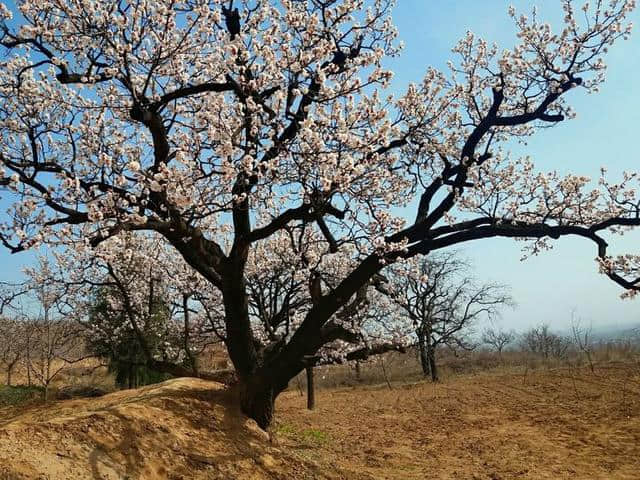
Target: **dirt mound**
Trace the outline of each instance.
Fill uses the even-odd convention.
[[[98,398],[64,401],[31,409],[12,418],[0,418],[0,479],[226,479],[300,479],[327,478],[314,471],[312,463],[292,456],[271,443],[267,434],[258,428],[254,422],[243,417],[232,400],[231,394],[220,384],[194,379],[177,379],[140,389],[123,391]]]

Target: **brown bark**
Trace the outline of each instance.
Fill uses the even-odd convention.
[[[427,344],[425,336],[422,329],[417,329],[418,344],[419,354],[423,374],[425,378],[431,376],[431,370],[427,352]]]
[[[315,382],[314,367],[311,365],[306,367],[307,389],[307,409],[312,411],[315,407]]]
[[[431,378],[434,383],[439,381],[438,371],[435,356],[435,346],[428,342],[428,347],[427,354],[429,362],[429,366],[431,375]]]
[[[270,383],[258,378],[253,378],[246,382],[242,382],[240,386],[240,404],[242,412],[250,418],[256,421],[259,427],[265,430],[269,427],[273,419],[275,399],[278,393]]]

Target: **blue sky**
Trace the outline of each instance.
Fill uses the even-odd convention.
[[[569,324],[572,309],[587,322],[593,322],[594,328],[640,324],[640,301],[620,300],[621,288],[597,272],[595,247],[586,240],[567,238],[556,242],[553,250],[522,262],[521,243],[506,239],[480,241],[461,250],[474,262],[478,278],[504,283],[511,286],[512,294],[518,305],[516,309],[504,312],[500,326],[519,329],[545,321],[557,329],[566,329]],[[514,145],[512,151],[517,154],[530,156],[541,170],[571,171],[597,178],[601,166],[606,166],[613,178],[624,170],[638,169],[640,158],[634,148],[640,124],[640,95],[636,94],[640,69],[640,32],[634,32],[630,40],[620,42],[612,48],[606,60],[609,67],[606,82],[598,95],[588,95],[579,89],[572,93],[571,103],[579,114],[576,119],[539,133],[529,141],[527,146]],[[529,13],[533,5],[537,5],[540,16],[555,26],[560,25],[561,11],[560,1],[477,1],[471,0],[441,1],[400,0],[393,17],[406,47],[401,58],[393,61],[392,67],[396,73],[393,86],[400,91],[408,82],[419,80],[428,64],[444,70],[447,59],[454,59],[450,49],[468,30],[504,48],[512,48],[515,40],[515,29],[507,13],[508,5],[513,4],[518,12]],[[617,237],[611,240],[612,250],[638,252],[638,234],[621,238]],[[635,26],[640,25],[640,16],[637,10],[632,16]]]
[[[461,250],[475,264],[477,277],[510,285],[517,307],[504,313],[500,326],[519,330],[544,321],[559,330],[567,328],[572,310],[595,327],[618,327],[640,324],[640,301],[620,300],[621,289],[597,272],[594,246],[585,240],[564,239],[556,242],[553,250],[524,262],[520,261],[522,244],[507,240],[484,240]],[[611,51],[607,59],[609,69],[606,83],[598,95],[588,95],[583,91],[572,92],[571,102],[578,114],[577,119],[539,133],[525,146],[513,145],[514,154],[529,154],[541,170],[572,171],[597,178],[600,166],[605,165],[613,177],[625,169],[637,169],[639,157],[633,148],[640,123],[640,97],[635,90],[640,72],[640,32],[636,32],[628,42],[619,42]],[[511,48],[515,40],[515,30],[507,13],[508,4],[513,4],[519,12],[529,12],[535,3],[540,8],[541,16],[558,26],[561,13],[560,1],[533,2],[522,0],[507,2],[496,0],[485,1],[469,0],[400,0],[393,16],[406,49],[400,58],[386,64],[395,71],[394,89],[401,92],[410,81],[419,81],[428,65],[444,69],[446,61],[453,58],[451,47],[469,30],[502,47]],[[0,249],[0,280],[14,280],[20,277],[21,266],[34,261],[31,253],[12,255]],[[634,252],[640,235],[613,239],[624,250]],[[640,15],[634,11],[634,24],[639,25]],[[0,208],[7,206],[0,201]]]

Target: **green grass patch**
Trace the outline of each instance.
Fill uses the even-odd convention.
[[[295,435],[296,431],[294,427],[290,425],[286,424],[278,424],[275,429],[277,434],[280,434],[290,436]]]
[[[321,445],[330,441],[330,436],[325,432],[321,430],[310,428],[300,431],[290,425],[281,423],[281,424],[276,425],[275,430],[276,433],[290,438],[301,444],[314,445]]]
[[[43,397],[43,390],[41,387],[31,386],[12,386],[0,385],[0,407],[22,405],[41,400]]]
[[[302,436],[304,440],[312,442],[318,444],[323,444],[329,442],[329,435],[325,432],[321,430],[313,429],[307,429],[302,432]]]

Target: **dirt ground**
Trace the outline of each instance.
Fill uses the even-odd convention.
[[[599,369],[593,374],[587,370],[562,369],[524,374],[524,370],[507,374],[484,374],[460,377],[438,384],[421,383],[379,388],[319,391],[316,411],[304,411],[305,399],[292,392],[286,394],[278,403],[280,415],[278,427],[282,444],[294,451],[300,451],[328,469],[345,472],[343,478],[356,479],[592,479],[640,479],[640,366],[619,365]]]
[[[121,391],[98,398],[61,401],[47,405],[32,406],[22,413],[10,408],[0,412],[0,480],[27,479],[107,479],[111,480],[158,479],[275,479],[314,478],[296,458],[273,446],[267,434],[242,416],[221,384],[194,379],[178,379],[139,389]]]
[[[62,401],[17,412],[10,409],[0,410],[0,479],[413,479],[635,479],[640,478],[640,368],[636,365],[615,365],[597,369],[595,375],[586,370],[564,369],[531,372],[489,373],[458,377],[435,385],[428,383],[394,384],[391,391],[386,386],[318,391],[316,411],[305,411],[305,399],[294,390],[280,396],[277,406],[277,421],[270,436],[239,414],[230,394],[217,384],[193,379],[179,379],[140,389],[123,391],[99,398]]]

